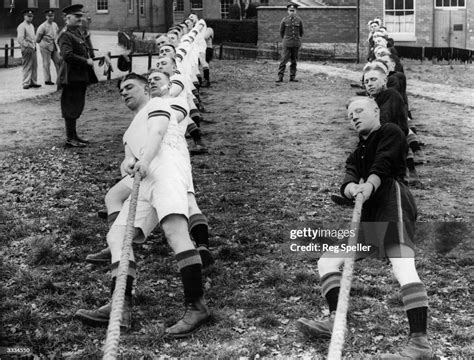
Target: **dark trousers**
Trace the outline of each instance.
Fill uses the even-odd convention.
[[[65,85],[64,84],[62,88],[61,101],[61,106],[62,114],[63,118],[69,118],[76,119],[80,117],[84,108],[87,83],[83,82],[76,82]]]
[[[282,59],[279,66],[278,75],[279,77],[283,77],[288,61],[291,61],[290,66],[290,77],[295,77],[296,73],[297,63],[298,58],[299,46],[297,47],[288,47],[284,46],[283,49]]]

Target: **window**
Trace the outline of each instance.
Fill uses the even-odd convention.
[[[145,0],[139,0],[139,12],[140,16],[144,17],[145,15]]]
[[[414,0],[385,0],[385,25],[389,34],[391,35],[396,34],[408,34],[415,35],[415,13]],[[393,39],[397,40],[396,35]]]
[[[175,7],[174,5],[175,11],[182,12],[184,11],[184,0],[176,0],[175,3]]]
[[[261,0],[259,1],[260,5],[268,5],[269,3],[269,1],[267,0]]]
[[[108,5],[108,0],[96,0],[97,10],[98,13],[108,13],[109,8]]]
[[[227,18],[229,11],[230,6],[233,5],[234,1],[232,0],[221,0],[221,18],[223,19],[227,19]]]
[[[191,3],[191,9],[202,9],[203,7],[202,0],[192,0]]]
[[[50,0],[49,3],[49,7],[52,8],[59,8],[59,0]]]
[[[435,0],[435,7],[438,8],[451,8],[455,7],[460,8],[465,8],[465,0]]]
[[[127,6],[128,12],[133,14],[134,12],[135,7],[134,0],[127,0]]]
[[[38,8],[38,0],[28,0],[28,8]]]

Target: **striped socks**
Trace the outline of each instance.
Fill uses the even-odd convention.
[[[196,243],[197,247],[202,246],[210,247],[209,246],[208,223],[206,217],[201,213],[197,213],[199,214],[194,214],[189,217],[189,231],[193,238]]]
[[[187,303],[193,303],[203,296],[202,275],[201,273],[202,267],[201,257],[196,249],[191,249],[176,254],[175,257],[177,261],[183,284],[185,301]]]
[[[320,279],[322,295],[326,298],[329,308],[330,312],[336,311],[340,287],[340,284],[342,276],[341,272],[332,272],[325,275]]]
[[[410,333],[427,333],[427,319],[428,299],[426,290],[424,284],[420,282],[415,283],[410,283],[401,287],[401,291],[402,299],[408,318],[410,329]]]
[[[132,295],[133,283],[136,276],[136,269],[137,267],[135,262],[133,261],[129,261],[129,265],[126,284],[125,295],[127,297],[132,297]],[[112,278],[111,289],[111,294],[112,296],[115,289],[117,276],[118,276],[118,272],[119,262],[115,262],[110,266]]]

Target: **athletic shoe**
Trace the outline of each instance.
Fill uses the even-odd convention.
[[[51,81],[46,81],[45,84],[48,85],[55,85],[55,83]]]
[[[313,338],[330,338],[332,333],[333,326],[334,324],[335,312],[331,312],[331,314],[327,316],[320,320],[309,320],[305,318],[301,318],[297,320],[296,326],[302,333],[308,337]]]
[[[205,270],[211,266],[215,261],[211,253],[207,247],[203,245],[197,247],[197,249],[200,255],[202,263],[202,270]]]
[[[429,342],[426,334],[422,333],[412,333],[409,339],[407,345],[395,353],[389,353],[381,354],[377,359],[390,360],[429,360],[435,358],[433,354],[431,346]]]
[[[110,318],[111,306],[111,301],[109,303],[95,310],[80,309],[76,312],[74,317],[82,322],[87,325],[97,327],[107,327]],[[120,327],[124,329],[129,329],[131,326],[131,298],[126,298],[123,306],[122,317]]]
[[[24,84],[23,89],[28,89],[31,87],[29,85],[25,85]]]
[[[67,139],[65,143],[65,147],[70,147],[81,148],[86,147],[86,144],[80,142],[76,139]]]
[[[183,317],[174,325],[170,327],[165,330],[165,336],[176,338],[183,338],[188,336],[192,334],[198,330],[200,326],[207,322],[210,317],[210,312],[202,297],[195,302],[193,303],[187,303]]]
[[[90,254],[87,255],[85,261],[89,263],[96,264],[109,264],[111,261],[111,253],[109,248],[106,248],[96,253]]]
[[[42,86],[39,84],[32,83],[31,82],[30,87],[34,88],[38,88]]]

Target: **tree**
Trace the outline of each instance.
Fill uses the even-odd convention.
[[[250,3],[248,6],[247,10],[246,8],[246,13],[245,18],[248,19],[253,19],[257,18],[257,7],[258,5],[254,3]]]

